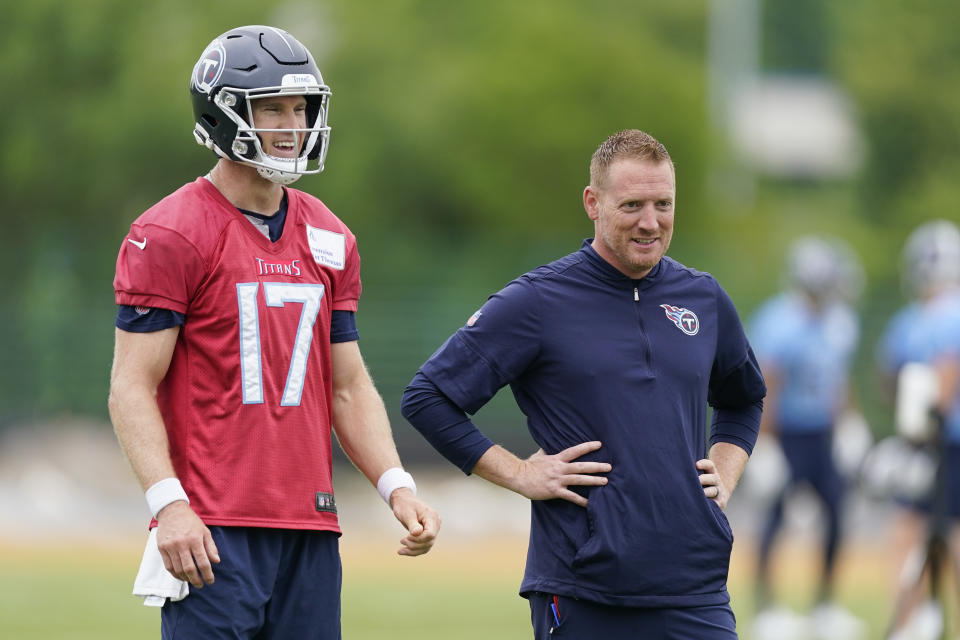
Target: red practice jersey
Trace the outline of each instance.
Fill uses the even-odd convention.
[[[120,250],[114,284],[117,304],[170,309],[186,315],[168,372],[158,390],[158,403],[165,422],[173,464],[196,512],[206,524],[340,531],[332,497],[330,327],[332,310],[356,311],[361,290],[355,236],[322,202],[303,192],[287,188],[288,210],[283,233],[273,244],[203,177],[158,202],[135,221]]]

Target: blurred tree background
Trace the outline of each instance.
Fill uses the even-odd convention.
[[[312,50],[332,92],[332,143],[325,172],[295,185],[322,198],[359,236],[365,291],[358,318],[364,355],[389,407],[404,456],[424,455],[424,445],[398,414],[399,396],[419,364],[493,292],[520,273],[574,250],[593,230],[580,205],[590,154],[608,134],[628,126],[645,129],[667,144],[678,170],[677,229],[670,255],[718,276],[745,317],[778,287],[784,250],[799,233],[831,233],[847,239],[864,263],[868,284],[860,303],[864,324],[856,387],[877,431],[890,430],[873,381],[873,349],[880,328],[903,299],[899,287],[899,253],[906,234],[921,221],[936,217],[957,218],[960,121],[960,46],[952,2],[729,0],[628,1],[624,0],[345,1],[327,0],[132,3],[115,0],[4,2],[0,36],[0,83],[6,96],[0,138],[0,236],[2,360],[0,371],[0,429],[61,416],[105,417],[115,309],[111,284],[116,254],[131,221],[152,203],[211,168],[215,158],[193,142],[187,79],[197,58],[211,38],[233,26],[260,23],[287,28]],[[715,67],[719,15],[729,18],[728,42],[756,43],[754,71],[828,79],[848,97],[863,146],[856,170],[830,175],[772,172],[740,156],[716,107],[719,93],[738,91]],[[528,449],[522,418],[502,392],[478,421],[498,440]]]

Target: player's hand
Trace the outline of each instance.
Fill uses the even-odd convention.
[[[701,459],[696,462],[696,468],[704,472],[699,475],[700,483],[703,488],[704,494],[707,498],[711,499],[724,510],[730,497],[730,492],[725,486],[717,470],[715,463],[709,459]]]
[[[532,500],[563,499],[583,507],[587,506],[589,500],[567,488],[571,486],[602,486],[608,483],[607,477],[586,474],[607,473],[613,468],[608,462],[574,462],[577,458],[601,448],[602,442],[592,441],[573,446],[550,456],[541,450],[522,462],[518,474],[518,483],[517,492]]]
[[[425,554],[432,548],[441,525],[441,519],[435,510],[421,500],[408,488],[403,487],[394,491],[390,497],[390,504],[396,518],[408,530],[408,535],[400,541],[402,546],[398,551],[398,555],[415,556]]]
[[[215,581],[211,563],[220,563],[219,553],[209,530],[185,501],[176,501],[163,508],[157,515],[158,526],[157,537],[158,545],[166,570],[178,579],[185,580],[198,589]]]

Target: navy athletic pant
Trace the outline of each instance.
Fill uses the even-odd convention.
[[[167,601],[161,611],[161,634],[163,640],[272,640],[276,639],[319,640],[340,640],[340,611],[341,566],[337,534],[333,532],[212,526],[211,531],[222,562],[213,566],[215,582],[200,589],[191,586],[189,596],[178,602]]]
[[[737,640],[736,621],[730,604],[683,608],[639,608],[610,606],[567,597],[538,593],[528,594],[535,640],[565,639],[570,640],[689,640],[694,639]]]
[[[952,518],[960,521],[960,443],[951,442],[946,445],[942,453],[946,467],[945,488],[946,501],[944,505],[947,515]],[[935,487],[931,486],[927,492],[919,498],[898,496],[896,500],[900,505],[918,512],[922,515],[931,516],[934,510],[933,500]]]
[[[843,500],[845,496],[845,484],[832,458],[832,434],[828,429],[812,433],[785,433],[780,435],[782,449],[791,469],[790,480],[773,504],[761,538],[759,568],[761,579],[769,581],[769,564],[774,538],[783,521],[785,502],[790,492],[800,483],[807,482],[823,500],[826,516],[826,536],[824,542],[824,575],[828,580],[834,570],[841,534]]]

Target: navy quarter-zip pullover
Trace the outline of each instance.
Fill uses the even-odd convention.
[[[478,431],[466,415],[475,413],[503,386],[509,384],[536,443],[549,455],[585,441],[601,440],[603,448],[578,459],[610,462],[607,486],[571,488],[590,499],[586,509],[564,500],[533,501],[529,549],[521,593],[545,592],[614,605],[637,607],[680,607],[728,603],[726,584],[733,535],[725,515],[714,501],[705,497],[694,463],[707,453],[707,405],[714,407],[709,443],[731,442],[750,453],[756,439],[765,386],[732,301],[713,277],[664,257],[644,279],[631,280],[599,256],[587,239],[580,250],[519,277],[497,293],[423,365],[404,395],[403,414],[441,453],[468,474],[492,442]]]

